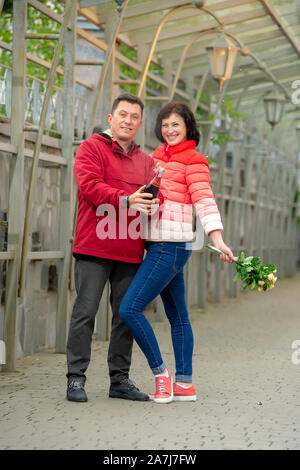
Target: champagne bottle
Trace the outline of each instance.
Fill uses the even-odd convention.
[[[158,170],[158,171],[154,177],[149,184],[147,184],[144,190],[145,193],[151,193],[153,196],[153,198],[156,198],[158,194],[162,176],[165,170],[163,167],[159,167]]]

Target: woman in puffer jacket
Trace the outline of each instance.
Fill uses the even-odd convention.
[[[191,254],[193,236],[192,225],[192,205],[194,205],[205,232],[211,238],[212,244],[224,253],[220,258],[230,263],[234,262],[233,253],[223,241],[221,232],[223,228],[219,212],[211,189],[208,164],[206,158],[196,151],[200,136],[193,113],[185,104],[178,102],[170,102],[158,114],[155,129],[156,136],[164,145],[155,150],[152,156],[158,165],[165,169],[161,182],[160,190],[164,198],[164,203],[160,208],[159,216],[151,217],[147,230],[147,254],[128,290],[124,297],[120,307],[120,316],[126,322],[139,346],[144,353],[155,377],[156,391],[148,397],[158,403],[168,403],[172,401],[196,401],[196,390],[192,383],[193,334],[185,300],[184,267]],[[159,294],[163,302],[166,314],[170,323],[176,370],[174,384],[172,377],[163,360],[153,329],[143,313],[147,305],[155,299]]]

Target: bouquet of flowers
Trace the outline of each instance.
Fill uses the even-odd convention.
[[[277,271],[275,264],[268,264],[264,266],[261,266],[261,261],[259,257],[254,257],[252,256],[246,257],[243,251],[235,258],[235,265],[237,273],[232,280],[236,283],[239,279],[243,281],[242,286],[244,290],[248,287],[252,290],[256,290],[260,292],[269,290],[273,288],[277,279],[278,278],[274,275]],[[221,251],[212,246],[207,243],[206,247],[211,250],[219,254],[223,254]]]

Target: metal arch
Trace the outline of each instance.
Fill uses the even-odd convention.
[[[237,36],[229,32],[225,31],[223,26],[221,30],[225,36],[228,36],[235,40],[239,47],[240,51],[243,56],[250,56],[254,61],[257,65],[258,68],[266,73],[276,85],[283,89],[285,96],[289,96],[288,95],[284,87],[280,84],[276,78],[267,68],[267,66],[250,51]],[[196,35],[185,48],[181,57],[176,73],[169,99],[169,102],[173,100],[175,94],[177,83],[179,79],[184,63],[187,53],[191,46],[199,39],[203,36],[207,34],[212,34],[219,31],[218,27],[205,31],[203,31]],[[256,105],[252,110],[251,115],[256,111]],[[261,100],[262,96],[265,96],[266,92],[258,99],[257,103]],[[213,124],[210,129],[211,133],[213,126]],[[221,101],[223,95],[221,95],[220,100]],[[207,145],[205,151],[207,153]],[[198,105],[195,103],[195,107]],[[204,84],[202,82],[202,87]]]
[[[200,32],[185,48],[180,61],[172,87],[169,99],[171,101],[175,95],[176,87],[184,62],[187,53],[192,44],[198,40],[198,39],[206,34],[210,34],[221,30],[225,35],[233,39],[237,43],[240,48],[240,51],[243,56],[250,56],[257,65],[258,69],[262,70],[284,93],[284,94],[288,99],[289,97],[288,93],[273,74],[261,60],[245,46],[241,40],[234,34],[225,30],[223,21],[212,11],[204,7],[197,7],[198,9],[211,15],[217,20],[221,28],[217,27],[209,30]],[[162,28],[167,21],[175,14],[179,11],[181,11],[192,7],[188,6],[182,6],[174,9],[165,16],[161,22],[157,30],[145,65],[143,74],[137,95],[140,97],[143,90],[147,74],[154,52]]]
[[[177,13],[177,12],[185,10],[189,8],[196,8],[189,5],[187,6],[177,7],[170,12],[163,18],[158,27],[155,34],[144,68],[143,74],[141,80],[141,82],[137,94],[138,97],[141,97],[143,89],[145,84],[146,78],[150,65],[159,36],[161,31],[163,27],[169,19]],[[224,24],[217,14],[209,9],[204,7],[199,7],[201,8],[195,7],[202,11],[209,14],[214,17],[219,24],[223,29]]]
[[[226,36],[233,38],[239,45],[241,54],[244,56],[250,55],[255,61],[256,57],[252,57],[252,53],[245,47],[241,40],[231,33],[227,32],[222,25],[221,31],[218,27],[198,33],[190,42],[185,48],[180,60],[180,61],[173,84],[170,96],[170,102],[173,98],[175,93],[177,83],[179,79],[182,68],[188,51],[193,44],[199,39],[206,34],[211,34],[217,32],[222,32]]]
[[[224,31],[224,34],[227,35],[237,42],[242,51],[243,51],[242,54],[246,56],[250,56],[256,63],[259,69],[261,70],[270,77],[273,82],[283,91],[285,96],[289,99],[289,95],[284,86],[280,84],[280,83],[271,71],[269,71],[267,65],[258,58],[257,56],[244,46],[243,42],[234,34],[230,32]]]
[[[179,79],[184,63],[188,51],[193,44],[199,39],[203,36],[210,34],[212,34],[217,32],[220,30],[217,28],[214,28],[207,30],[199,33],[191,40],[189,44],[186,45],[180,60],[173,83],[169,99],[169,101],[172,101],[175,94],[177,83]]]

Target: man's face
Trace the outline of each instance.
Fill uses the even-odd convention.
[[[121,101],[116,108],[113,113],[108,115],[108,122],[110,126],[112,134],[113,139],[118,141],[120,143],[130,143],[139,129],[142,123],[141,109],[139,105],[135,103],[130,103],[126,101]]]

